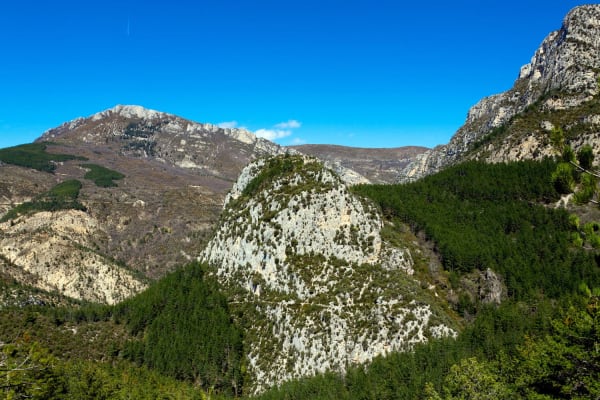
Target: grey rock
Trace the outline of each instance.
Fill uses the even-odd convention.
[[[554,154],[550,144],[536,132],[493,146],[489,146],[479,151],[473,151],[473,145],[482,139],[536,102],[543,101],[543,106],[548,110],[562,110],[577,107],[597,96],[599,91],[598,74],[600,67],[600,5],[587,5],[574,8],[567,14],[560,29],[549,34],[541,44],[529,63],[522,67],[512,89],[505,92],[484,98],[469,110],[465,124],[457,131],[448,144],[439,146],[419,156],[400,173],[399,180],[403,182],[411,181],[436,172],[448,166],[469,158],[482,158],[488,161],[495,162],[531,158],[539,158]],[[556,98],[550,95],[558,92]]]

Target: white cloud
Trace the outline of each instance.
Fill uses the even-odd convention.
[[[264,138],[271,141],[289,136],[292,134],[291,130],[273,129],[257,129],[259,130],[255,131],[255,135],[260,138]]]
[[[282,122],[275,125],[275,128],[282,129],[293,129],[301,127],[301,123],[299,121],[295,120],[289,120],[286,122]]]
[[[283,122],[276,124],[273,128],[269,129],[259,129],[254,132],[256,136],[260,138],[264,138],[272,141],[290,136],[293,133],[292,130],[301,127],[301,123],[296,120],[288,120],[287,122]]]
[[[272,141],[290,136],[294,132],[291,130],[302,127],[299,121],[291,119],[285,122],[278,123],[271,128],[262,128],[254,131],[254,133],[257,137],[266,139]],[[235,121],[226,121],[218,123],[217,126],[221,128],[226,128],[233,129],[231,128],[248,129],[244,126],[240,126],[238,122],[234,120]],[[298,144],[305,142],[300,139],[294,139],[295,142],[299,140]]]
[[[227,122],[222,122],[217,124],[218,127],[223,128],[235,128],[238,126],[238,122],[236,121],[225,121]]]

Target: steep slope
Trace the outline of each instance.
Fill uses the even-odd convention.
[[[437,147],[421,155],[400,174],[400,181],[409,181],[431,174],[455,163],[468,159],[478,158],[492,162],[527,159],[538,159],[554,153],[549,138],[553,129],[563,129],[576,149],[586,142],[592,144],[596,150],[600,149],[600,108],[599,104],[600,39],[600,5],[586,5],[575,8],[568,13],[560,29],[549,34],[535,53],[530,62],[522,67],[513,88],[506,92],[485,98],[469,110],[465,124],[457,131],[448,144]]]
[[[329,370],[344,371],[348,365],[368,362],[378,355],[410,348],[412,344],[426,341],[430,338],[456,334],[444,314],[435,311],[429,296],[411,276],[413,269],[412,257],[407,248],[396,248],[382,239],[381,232],[383,224],[376,208],[351,194],[337,175],[313,158],[289,155],[257,160],[245,168],[228,196],[218,229],[203,254],[202,259],[210,265],[215,276],[227,287],[246,331],[245,339],[248,350],[247,382],[251,390],[258,392],[287,380]]]
[[[140,279],[105,255],[99,253],[95,250],[93,241],[108,236],[100,228],[97,220],[82,211],[66,210],[53,212],[39,212],[27,217],[0,223],[0,265],[4,272],[23,284],[30,285],[48,291],[54,291],[73,298],[112,304],[131,296],[147,286]]]
[[[411,146],[396,148],[360,148],[332,145],[322,145],[309,144],[305,145],[293,146],[288,147],[304,154],[315,157],[321,160],[326,161],[333,165],[341,165],[344,167],[357,172],[368,179],[371,183],[395,183],[400,172],[419,155],[423,153],[429,149],[423,147]]]

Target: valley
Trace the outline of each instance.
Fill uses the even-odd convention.
[[[139,106],[122,105],[62,124],[42,134],[34,143],[0,149],[0,375],[6,383],[0,390],[7,398],[355,399],[562,398],[586,399],[600,397],[600,220],[597,172],[600,149],[600,5],[575,7],[565,18],[562,28],[548,35],[509,91],[480,100],[469,112],[466,122],[446,144],[430,149],[414,146],[391,149],[363,149],[329,145],[280,146],[245,129],[199,123]]]

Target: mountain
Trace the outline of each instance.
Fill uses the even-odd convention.
[[[600,5],[585,5],[573,9],[566,16],[560,29],[549,34],[544,40],[528,64],[522,67],[513,87],[506,92],[484,98],[469,110],[466,121],[446,145],[439,146],[420,155],[400,173],[400,181],[410,181],[434,173],[450,165],[469,159],[477,159],[493,162],[527,159],[540,159],[555,153],[550,138],[553,131],[562,130],[568,143],[576,150],[586,143],[591,144],[597,153],[600,148],[600,100],[599,96],[600,46]]]
[[[184,170],[206,178],[205,186],[215,191],[221,192],[228,189],[239,173],[242,167],[258,156],[277,154],[283,152],[279,146],[267,140],[257,137],[247,130],[234,128],[223,128],[213,125],[193,122],[174,115],[147,109],[140,106],[120,106],[95,114],[88,118],[78,118],[46,132],[37,140],[64,143],[88,153],[93,151],[100,156],[104,152],[126,156],[130,159],[141,159],[155,161],[163,165]]]
[[[332,165],[340,165],[344,167],[357,172],[373,183],[396,183],[398,176],[405,167],[419,155],[429,150],[424,147],[410,146],[395,148],[360,148],[332,145],[325,145],[308,144],[288,147],[301,153],[315,157],[328,162]]]
[[[247,381],[251,391],[257,392],[289,380],[327,371],[344,372],[348,365],[367,363],[379,355],[410,348],[415,343],[457,334],[449,317],[438,309],[430,290],[422,289],[418,280],[411,277],[414,271],[411,251],[397,241],[393,244],[382,232],[384,225],[380,212],[374,205],[352,194],[340,178],[316,159],[298,155],[286,155],[254,161],[246,167],[226,199],[222,216],[215,234],[204,251],[202,260],[209,264],[216,278],[234,295],[230,304],[235,314],[244,315],[245,346],[248,350]]]
[[[282,148],[245,130],[220,128],[209,124],[199,124],[168,114],[133,106],[118,106],[85,118],[79,118],[44,133],[34,146],[5,149],[0,157],[5,163],[0,166],[2,229],[0,236],[0,261],[8,275],[20,282],[46,290],[59,292],[74,298],[113,303],[129,296],[145,287],[146,278],[155,279],[196,257],[204,246],[218,218],[225,195],[243,167],[254,158],[286,152]],[[57,210],[42,199],[57,185],[70,180],[80,181],[82,187],[77,190],[77,201],[80,206]],[[47,159],[47,166],[35,170],[29,165],[13,165],[23,152],[25,160]],[[95,181],[87,175],[92,172],[118,177],[118,180]],[[33,204],[42,204],[40,212],[8,213]]]
[[[600,306],[600,225],[597,207],[565,205],[551,178],[561,164],[548,158],[507,163],[485,162],[542,157],[555,151],[551,143],[562,136],[575,148],[588,141],[597,146],[598,91],[588,67],[595,64],[597,41],[587,34],[596,28],[598,6],[584,6],[570,12],[561,31],[550,36],[509,93],[483,100],[448,146],[420,154],[424,174],[439,161],[441,171],[405,185],[351,185],[366,180],[362,174],[343,167],[342,152],[375,181],[384,176],[370,165],[372,153],[362,157],[342,148],[307,148],[333,160],[328,163],[255,138],[246,131],[228,130],[133,106],[120,106],[49,131],[36,143],[0,150],[0,363],[6,371],[0,392],[9,397],[64,398],[259,398],[267,399],[452,398],[600,398],[599,332]],[[53,307],[73,303],[56,292],[93,303]],[[389,177],[396,167],[387,163],[380,168]]]
[[[57,291],[74,298],[112,303],[129,296],[144,287],[146,277],[153,281],[176,267],[196,258],[207,242],[221,211],[224,198],[244,166],[254,159],[296,151],[257,137],[247,130],[226,128],[193,122],[177,116],[140,107],[120,105],[85,118],[78,118],[46,132],[36,141],[36,145],[6,149],[0,157],[5,162],[0,167],[1,195],[0,214],[5,219],[0,237],[0,259],[12,278],[44,290]],[[56,209],[42,199],[54,186],[70,180],[80,181],[82,187],[76,191],[79,206]],[[352,183],[368,183],[367,178],[338,164],[332,166],[343,179]],[[45,204],[40,210],[48,214],[17,213],[18,207],[31,207],[33,203]],[[43,160],[41,168],[31,160]],[[88,177],[99,176],[100,182]],[[96,274],[102,279],[92,279]]]

